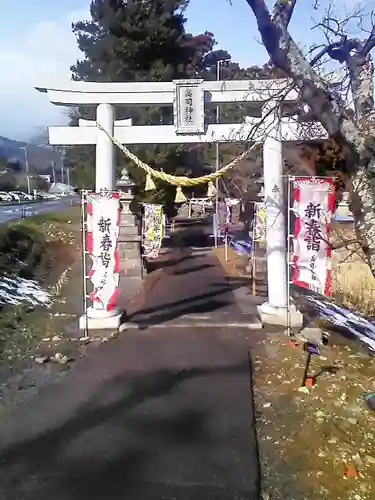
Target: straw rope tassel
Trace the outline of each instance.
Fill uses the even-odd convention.
[[[144,190],[147,191],[151,191],[156,189],[156,186],[154,182],[150,173],[148,173],[146,177],[145,187]]]
[[[181,186],[177,186],[175,199],[175,203],[183,203],[187,201],[187,199],[182,190]]]
[[[217,190],[212,180],[208,182],[207,197],[210,198],[216,196]]]

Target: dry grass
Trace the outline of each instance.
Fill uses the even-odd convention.
[[[333,252],[333,298],[335,302],[346,307],[355,309],[368,317],[375,317],[375,280],[367,264],[364,256],[358,244],[351,243]],[[232,248],[228,247],[228,262],[225,261],[224,251],[224,247],[214,248],[214,253],[219,260],[226,274],[230,277],[242,277],[247,262],[247,258],[242,256],[238,256]],[[341,226],[339,225],[334,230],[333,238],[334,242],[341,243],[348,241],[353,241],[355,237],[352,227]]]
[[[333,259],[333,297],[336,302],[345,306],[356,309],[365,315],[371,317],[375,316],[375,280],[367,264],[364,256],[358,244],[351,244],[334,252]],[[337,228],[334,234],[335,239],[343,241],[353,239],[355,236],[352,228],[341,229]]]
[[[355,308],[367,316],[371,317],[375,316],[375,279],[371,273],[367,264],[361,261],[338,264],[334,270],[334,289],[333,296],[335,301],[350,308]]]

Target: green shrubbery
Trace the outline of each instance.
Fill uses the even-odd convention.
[[[0,272],[4,274],[15,273],[22,277],[29,278],[33,278],[36,274],[43,260],[47,249],[47,241],[44,233],[40,226],[35,224],[25,223],[23,221],[18,223],[13,223],[0,229]]]
[[[69,243],[64,240],[64,232],[59,229],[66,224],[77,214],[73,214],[73,210],[79,212],[77,208],[68,210],[65,214],[51,214],[32,217],[0,226],[0,274],[7,275],[12,274],[29,279],[33,278],[42,279],[49,274],[54,262],[59,259],[59,254],[64,253],[66,248]]]

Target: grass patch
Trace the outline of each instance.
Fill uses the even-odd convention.
[[[23,219],[23,223],[34,225],[36,224],[38,225],[42,224],[55,223],[61,224],[72,223],[76,225],[81,223],[81,208],[76,206],[67,208],[67,209],[62,212],[40,214]]]
[[[65,213],[45,214],[31,217],[4,225],[0,228],[0,273],[5,276],[10,274],[29,279],[38,279],[43,281],[49,277],[54,269],[58,271],[61,266],[54,267],[62,258],[62,264],[70,261],[73,248],[76,242],[79,225],[80,208],[75,207],[68,209]]]
[[[57,380],[62,374],[74,366],[74,362],[86,354],[87,350],[99,344],[100,340],[94,341],[87,344],[78,341],[76,336],[77,318],[82,312],[82,269],[81,262],[77,260],[67,274],[66,279],[59,288],[58,293],[54,294],[54,301],[51,308],[39,307],[30,311],[23,308],[10,307],[5,316],[1,315],[0,324],[0,421],[3,414],[7,413],[33,395],[42,387]],[[46,357],[52,357],[58,353],[66,356],[72,361],[66,364],[61,364],[51,361],[40,365],[35,359]],[[73,338],[69,338],[72,331]]]
[[[36,280],[43,285],[44,289],[54,286],[64,271],[70,268],[80,255],[80,207],[72,207],[62,213],[44,214],[0,226],[0,276],[10,276]],[[46,307],[37,306],[33,307],[26,304],[17,306],[7,305],[1,306],[0,327],[0,372],[7,372],[25,359],[30,360],[30,353],[45,334],[48,324],[50,312]],[[57,289],[54,295],[60,294]]]

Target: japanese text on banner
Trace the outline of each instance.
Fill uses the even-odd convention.
[[[147,259],[154,259],[158,257],[163,241],[165,229],[165,219],[162,205],[150,204],[143,204],[143,218],[142,241],[143,256]]]
[[[294,267],[293,282],[298,285],[326,295],[331,293],[331,251],[329,243],[330,226],[334,208],[334,184],[330,179],[305,178],[294,181],[294,212],[297,217],[294,235],[294,250],[293,263]]]
[[[88,199],[90,206],[90,216],[91,244],[89,250],[93,264],[90,274],[94,289],[90,296],[93,301],[100,302],[104,308],[111,309],[118,292],[119,272],[119,258],[117,246],[119,230],[119,200],[118,193],[112,193],[105,196],[96,193],[91,195]]]

